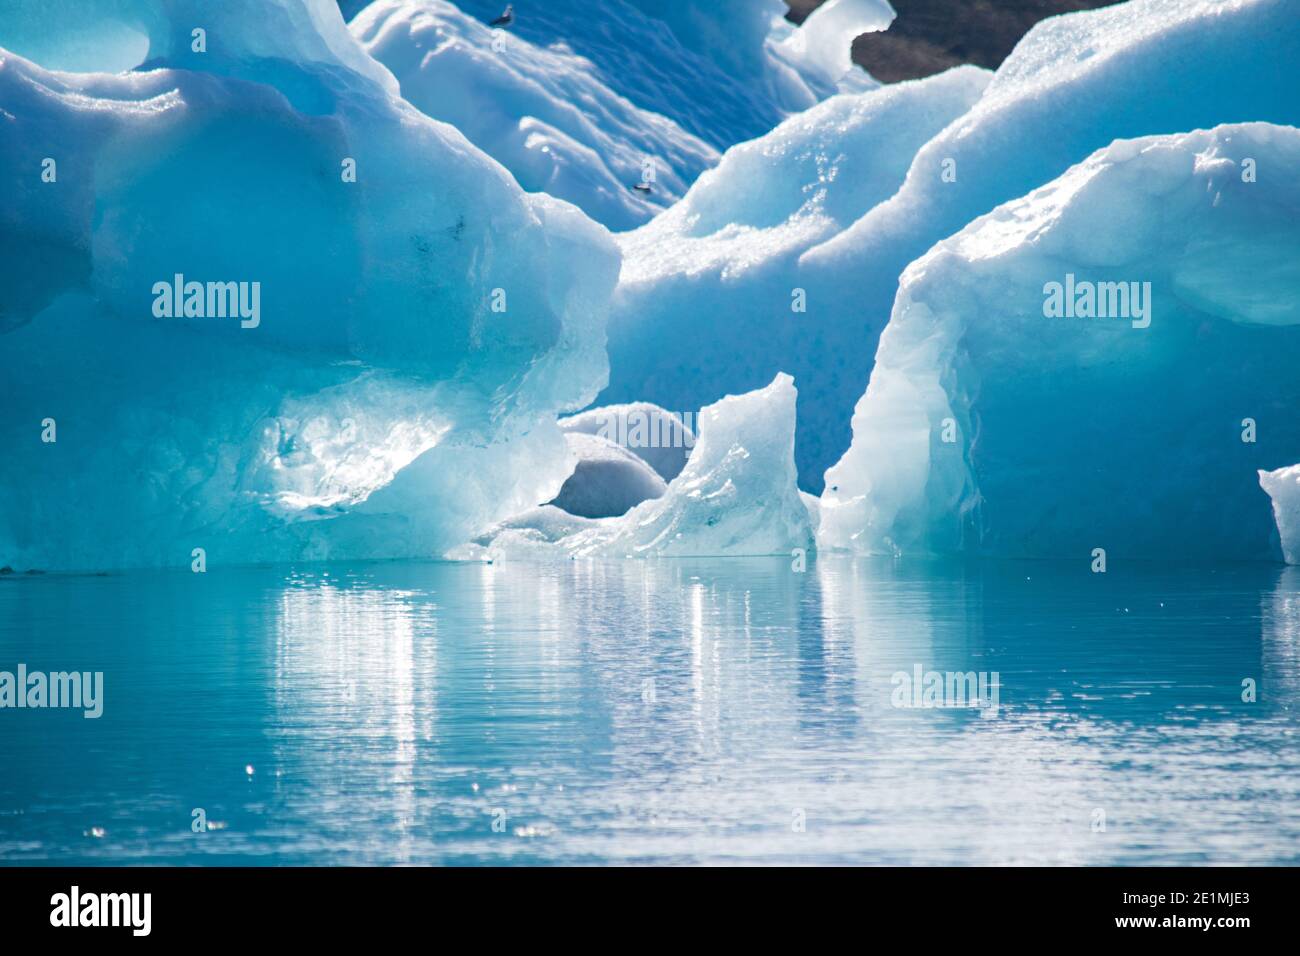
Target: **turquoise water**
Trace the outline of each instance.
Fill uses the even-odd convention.
[[[1300,570],[1252,565],[1220,570],[1112,564],[1105,575],[1079,563],[917,563],[843,558],[817,560],[801,575],[784,559],[525,564],[392,563],[174,572],[0,577],[0,669],[104,671],[104,715],[93,721],[72,710],[0,710],[0,860],[9,863],[345,864],[494,863],[1300,863]],[[893,673],[923,670],[998,672],[998,711],[893,707]],[[1257,681],[1258,700],[1242,702],[1242,680]],[[196,807],[215,829],[192,832]]]

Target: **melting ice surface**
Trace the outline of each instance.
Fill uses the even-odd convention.
[[[118,75],[51,72],[19,56],[0,51],[0,176],[7,199],[0,215],[0,393],[6,413],[0,421],[0,562],[24,568],[95,568],[185,564],[196,547],[218,561],[439,554],[484,526],[555,495],[569,464],[555,417],[589,403],[605,378],[604,315],[620,261],[609,234],[574,207],[543,194],[525,194],[508,173],[451,127],[428,119],[399,97],[396,79],[363,51],[326,0],[241,0],[202,11],[212,50],[196,53],[189,44],[192,5],[137,2],[103,8],[149,31],[150,69]],[[261,307],[256,328],[246,328],[214,306],[210,283],[258,283]],[[197,285],[183,316],[159,319],[154,290],[178,275]],[[21,7],[0,14],[0,30],[23,24]],[[54,160],[52,182],[29,174]]]
[[[820,531],[825,545],[866,550],[953,550],[1046,557],[1088,554],[1096,546],[1129,557],[1197,556],[1207,560],[1279,560],[1277,523],[1259,487],[1258,471],[1300,461],[1300,305],[1300,187],[1292,174],[1257,182],[1255,168],[1300,171],[1300,130],[1245,123],[1186,134],[1115,142],[1053,182],[978,219],[907,268],[867,389],[854,414],[854,445],[827,474]],[[1051,301],[1067,284],[1073,291],[1068,315]],[[1278,491],[1279,518],[1290,512]]]
[[[816,559],[804,574],[791,573],[789,558],[543,564],[373,564],[88,576],[0,577],[0,662],[104,671],[104,716],[88,721],[77,711],[5,711],[0,750],[0,863],[397,863],[618,862],[1300,864],[1300,569],[1261,565],[1216,570],[1116,563],[1102,576],[1086,566],[987,562],[963,566],[865,558]],[[998,716],[967,709],[894,708],[894,675],[919,665],[939,672],[999,672]],[[1244,703],[1242,679],[1255,680],[1259,699]],[[213,829],[191,832],[196,807]],[[1096,809],[1105,810],[1106,831],[1093,832]]]
[[[1118,138],[1185,132],[1235,122],[1300,123],[1300,103],[1292,64],[1300,60],[1300,22],[1293,0],[1134,0],[1116,6],[1044,20],[1031,29],[993,77],[971,67],[922,81],[834,98],[727,152],[712,176],[703,177],[679,207],[622,239],[626,264],[610,320],[611,380],[602,401],[648,400],[673,408],[690,398],[700,403],[760,386],[781,370],[794,375],[802,396],[796,454],[802,488],[820,492],[823,474],[849,446],[848,418],[867,383],[880,333],[889,319],[902,271],[934,245],[1003,203],[1026,195]]]
[[[10,200],[0,212],[0,396],[10,413],[0,420],[0,562],[65,569],[187,564],[197,548],[217,562],[440,556],[493,528],[536,532],[546,544],[641,500],[634,554],[788,552],[818,523],[822,548],[1064,555],[1118,544],[1120,554],[1201,556],[1274,560],[1288,553],[1285,493],[1270,505],[1254,478],[1300,459],[1294,422],[1294,124],[1300,117],[1291,68],[1300,52],[1300,22],[1284,0],[1143,0],[1039,23],[995,74],[963,67],[921,82],[879,88],[848,63],[845,39],[893,16],[884,0],[833,0],[794,29],[775,0],[669,5],[632,0],[523,7],[507,35],[490,32],[482,4],[383,0],[346,25],[330,0],[109,0],[80,25],[110,39],[88,47],[80,30],[41,30],[52,6],[17,0],[0,11],[0,93],[0,177]],[[730,401],[763,417],[765,385],[792,374],[800,392],[795,414],[727,424],[739,438],[693,465],[690,493],[659,484],[630,457],[562,433],[556,419],[590,404],[648,402],[689,414]],[[1020,312],[1046,264],[1075,272],[1137,270],[1158,292],[1153,348],[1006,324],[1002,295]],[[971,226],[990,249],[1013,238],[979,217],[1069,194],[1070,169],[1116,141],[1155,134],[1186,139],[1098,178],[1087,199],[994,257],[977,251],[959,302],[939,275]],[[196,311],[162,322],[150,312],[150,289],[181,275],[198,284],[257,283],[263,313],[251,331]],[[1093,482],[1090,467],[1131,404],[1139,410],[1124,466]],[[914,416],[959,426],[961,461],[930,465]],[[1055,412],[1067,432],[1047,435],[1050,413],[1018,432],[1019,404],[1050,410],[1053,385],[1075,386]],[[1198,145],[1196,128],[1253,122],[1248,157],[1226,140]],[[1215,454],[1231,420],[1261,423],[1246,454]],[[1262,163],[1248,190],[1221,185],[1227,157]],[[766,450],[793,442],[794,455],[739,492]],[[625,188],[645,161],[664,174],[647,194]],[[795,501],[838,461],[824,499]],[[668,209],[616,241],[600,224],[635,225],[662,205]],[[575,467],[597,497],[571,497]],[[201,18],[211,44],[198,50],[191,33]],[[131,73],[52,72],[117,68],[144,57]],[[58,157],[58,182],[35,174]],[[577,514],[536,510],[557,499]]]

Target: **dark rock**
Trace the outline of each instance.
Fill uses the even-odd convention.
[[[1058,14],[1113,5],[1116,0],[942,0],[890,0],[898,16],[887,31],[858,36],[853,45],[853,59],[877,79],[886,83],[928,76],[966,62],[990,69],[996,69],[1030,28],[1041,19]],[[787,0],[791,9],[789,19],[799,23],[824,0]]]

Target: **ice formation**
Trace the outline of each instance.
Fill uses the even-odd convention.
[[[881,552],[956,551],[1079,558],[1101,547],[1113,558],[1277,559],[1270,513],[1256,482],[1256,468],[1300,459],[1300,304],[1300,130],[1262,123],[1115,142],[1044,187],[1001,207],[941,243],[907,269],[866,390],[853,416],[853,447],[826,475],[819,540],[826,546]]]
[[[1113,6],[1042,20],[1034,26],[997,71],[977,105],[918,151],[900,191],[809,256],[822,265],[848,267],[888,245],[923,242],[912,257],[991,209],[1049,181],[1115,139],[1206,128],[1228,122],[1264,121],[1287,124],[1300,123],[1300,99],[1295,92],[1294,65],[1300,57],[1300,22],[1294,0],[1133,0]]]
[[[703,174],[681,202],[642,228],[619,237],[625,259],[609,327],[611,380],[601,400],[619,402],[646,399],[674,409],[694,409],[725,395],[759,387],[779,371],[790,372],[800,383],[797,453],[802,480],[812,488],[848,444],[850,411],[866,384],[876,337],[888,316],[887,305],[876,314],[858,307],[854,298],[873,280],[894,289],[901,261],[890,276],[875,275],[865,263],[832,275],[804,270],[799,255],[846,228],[900,188],[914,152],[976,101],[991,74],[970,66],[920,81],[835,97],[785,121],[768,135],[730,149],[716,168]]]
[[[856,66],[847,76],[851,44],[858,32],[886,27],[895,15],[886,0],[829,0],[798,29],[783,19],[787,9],[783,0],[710,0],[706,3],[683,0],[603,0],[596,6],[585,0],[547,0],[533,5],[516,4],[516,19],[510,31],[540,46],[554,46],[590,60],[603,83],[640,107],[664,115],[718,149],[762,135],[787,116],[840,89],[859,89],[874,82]],[[498,14],[504,5],[498,0],[460,0],[458,7],[486,24]]]
[[[552,504],[572,515],[589,518],[619,517],[641,502],[662,496],[666,488],[664,480],[643,460],[616,443],[595,435],[572,432],[565,436],[566,445],[577,460],[574,471],[565,482]]]
[[[641,458],[666,481],[670,481],[680,473],[695,443],[694,429],[688,424],[693,418],[693,412],[679,416],[648,402],[637,402],[628,404],[595,408],[562,419],[559,424],[566,433],[579,433],[599,436],[614,442]]]
[[[813,533],[809,513],[797,489],[793,453],[796,390],[790,376],[780,374],[765,388],[740,396],[729,396],[699,412],[699,435],[689,461],[662,496],[639,504],[622,517],[591,521],[573,518],[554,508],[535,509],[504,524],[481,538],[478,547],[462,553],[492,558],[512,558],[545,555],[632,557],[696,555],[751,555],[790,554],[794,548],[811,548]]]
[[[802,388],[796,457],[806,489],[821,491],[820,476],[849,446],[848,416],[868,377],[878,335],[889,315],[902,269],[932,246],[991,209],[1048,182],[1116,138],[1180,132],[1232,122],[1300,123],[1293,64],[1300,61],[1300,21],[1292,0],[1132,0],[1115,6],[1041,21],[1025,36],[973,105],[967,97],[977,84],[973,73],[913,92],[918,127],[909,130],[904,110],[877,148],[888,171],[855,221],[819,231],[799,215],[782,231],[744,229],[745,225],[771,226],[783,219],[770,214],[765,192],[839,187],[866,179],[847,170],[825,184],[800,167],[800,151],[782,146],[803,115],[744,148],[769,157],[774,172],[754,187],[719,167],[707,188],[742,197],[721,216],[701,215],[698,227],[670,214],[622,240],[627,263],[610,326],[611,386],[600,399],[613,402],[642,398],[676,409],[756,386],[778,369],[794,373]],[[675,253],[694,228],[699,236],[715,230],[730,245],[722,265],[699,270],[694,261],[716,262],[699,242],[687,256]],[[832,113],[818,135],[828,158],[841,155]],[[806,314],[791,314],[793,290],[802,289]],[[910,166],[903,174],[892,172],[900,160]],[[794,240],[794,228],[812,233]]]
[[[0,564],[64,569],[188,564],[200,548],[212,563],[445,553],[583,555],[783,554],[811,543],[861,550],[1024,554],[1296,559],[1293,462],[1299,461],[1296,292],[1300,25],[1293,0],[1141,0],[1040,22],[994,75],[970,67],[883,89],[848,61],[852,34],[885,26],[894,13],[885,0],[829,0],[795,29],[778,0],[667,4],[654,0],[520,4],[507,32],[487,29],[499,1],[379,0],[347,27],[332,0],[7,0],[0,16],[0,324]],[[1073,318],[1076,291],[1120,282],[1143,313],[1124,321]],[[668,443],[601,431],[609,415],[644,418]]]
[[[273,84],[294,104],[322,106],[336,92],[316,74],[339,69],[357,75],[390,92],[396,92],[396,80],[354,43],[333,0],[142,0],[7,0],[0,12],[0,46],[50,69],[78,72],[117,72],[137,66],[182,68]]]
[[[0,562],[18,567],[70,568],[189,564],[198,547],[209,562],[438,554],[480,528],[557,494],[571,466],[555,416],[588,404],[605,379],[604,320],[620,257],[607,232],[566,203],[522,191],[508,173],[448,126],[428,119],[396,96],[397,82],[361,50],[327,0],[114,4],[148,29],[150,63],[170,66],[120,75],[52,73],[12,53],[0,52],[0,383],[0,501]],[[206,54],[188,45],[195,22],[206,23]],[[256,322],[235,316],[236,305],[256,306]],[[0,14],[0,39],[16,14]]]
[[[1281,547],[1287,564],[1300,565],[1300,464],[1268,472],[1261,470],[1259,474],[1260,486],[1271,496],[1274,515],[1281,541]]]
[[[367,51],[397,76],[403,97],[427,115],[453,124],[480,148],[507,167],[528,192],[542,191],[574,203],[609,228],[622,230],[638,226],[681,197],[691,182],[719,159],[717,150],[663,116],[639,108],[605,86],[590,62],[565,50],[539,46],[506,31],[494,31],[443,0],[376,0],[354,19],[349,27]]]

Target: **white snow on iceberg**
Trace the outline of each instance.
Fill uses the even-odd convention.
[[[853,446],[826,475],[819,544],[875,552],[972,552],[1077,558],[1103,547],[1109,556],[1277,559],[1270,516],[1255,479],[1257,467],[1300,459],[1300,303],[1300,130],[1248,123],[1187,134],[1115,142],[1051,183],[977,220],[908,267],[867,388],[853,416]]]
[[[393,77],[359,48],[349,35],[334,0],[118,0],[6,0],[0,11],[0,46],[49,69],[76,72],[118,72],[138,66],[181,68],[273,84],[302,110],[328,112],[326,104],[333,96],[330,86],[313,74],[322,71],[340,71],[332,79],[345,82],[344,73],[355,74],[391,93],[398,87]]]
[[[879,334],[889,316],[904,267],[979,216],[1046,183],[1116,139],[1213,127],[1222,123],[1262,121],[1300,125],[1294,65],[1300,61],[1300,21],[1294,0],[1133,0],[1115,6],[1051,18],[1035,25],[1001,66],[979,100],[915,153],[899,189],[848,226],[818,238],[813,246],[799,252],[793,279],[756,294],[736,295],[724,305],[702,294],[706,307],[687,313],[694,353],[682,359],[667,336],[655,341],[637,313],[629,313],[621,289],[611,320],[611,382],[618,386],[602,395],[602,401],[623,401],[635,396],[678,408],[686,401],[659,387],[699,373],[701,383],[736,371],[723,390],[754,388],[772,369],[745,370],[751,354],[755,364],[768,357],[753,345],[757,336],[732,324],[759,309],[767,310],[761,342],[802,354],[824,371],[813,375],[805,365],[778,365],[795,375],[802,389],[796,457],[806,489],[821,491],[819,477],[848,447],[847,419],[869,373]],[[790,316],[791,284],[806,290],[807,316]],[[749,259],[765,261],[773,237],[754,234]],[[633,271],[647,250],[624,245]],[[685,273],[661,283],[667,297],[685,281]],[[660,368],[647,362],[654,348],[669,350]],[[761,211],[767,204],[757,196],[750,202]],[[801,335],[790,335],[793,317]],[[747,261],[739,249],[731,261]]]
[[[1048,182],[1115,139],[1209,128],[1223,123],[1261,121],[1292,125],[1300,121],[1294,66],[1300,58],[1300,21],[1294,0],[1131,0],[1113,6],[1045,19],[1034,26],[999,68],[977,105],[918,151],[900,191],[848,229],[809,253],[809,258],[828,268],[851,268],[897,244],[921,243],[911,258],[991,209]]]

